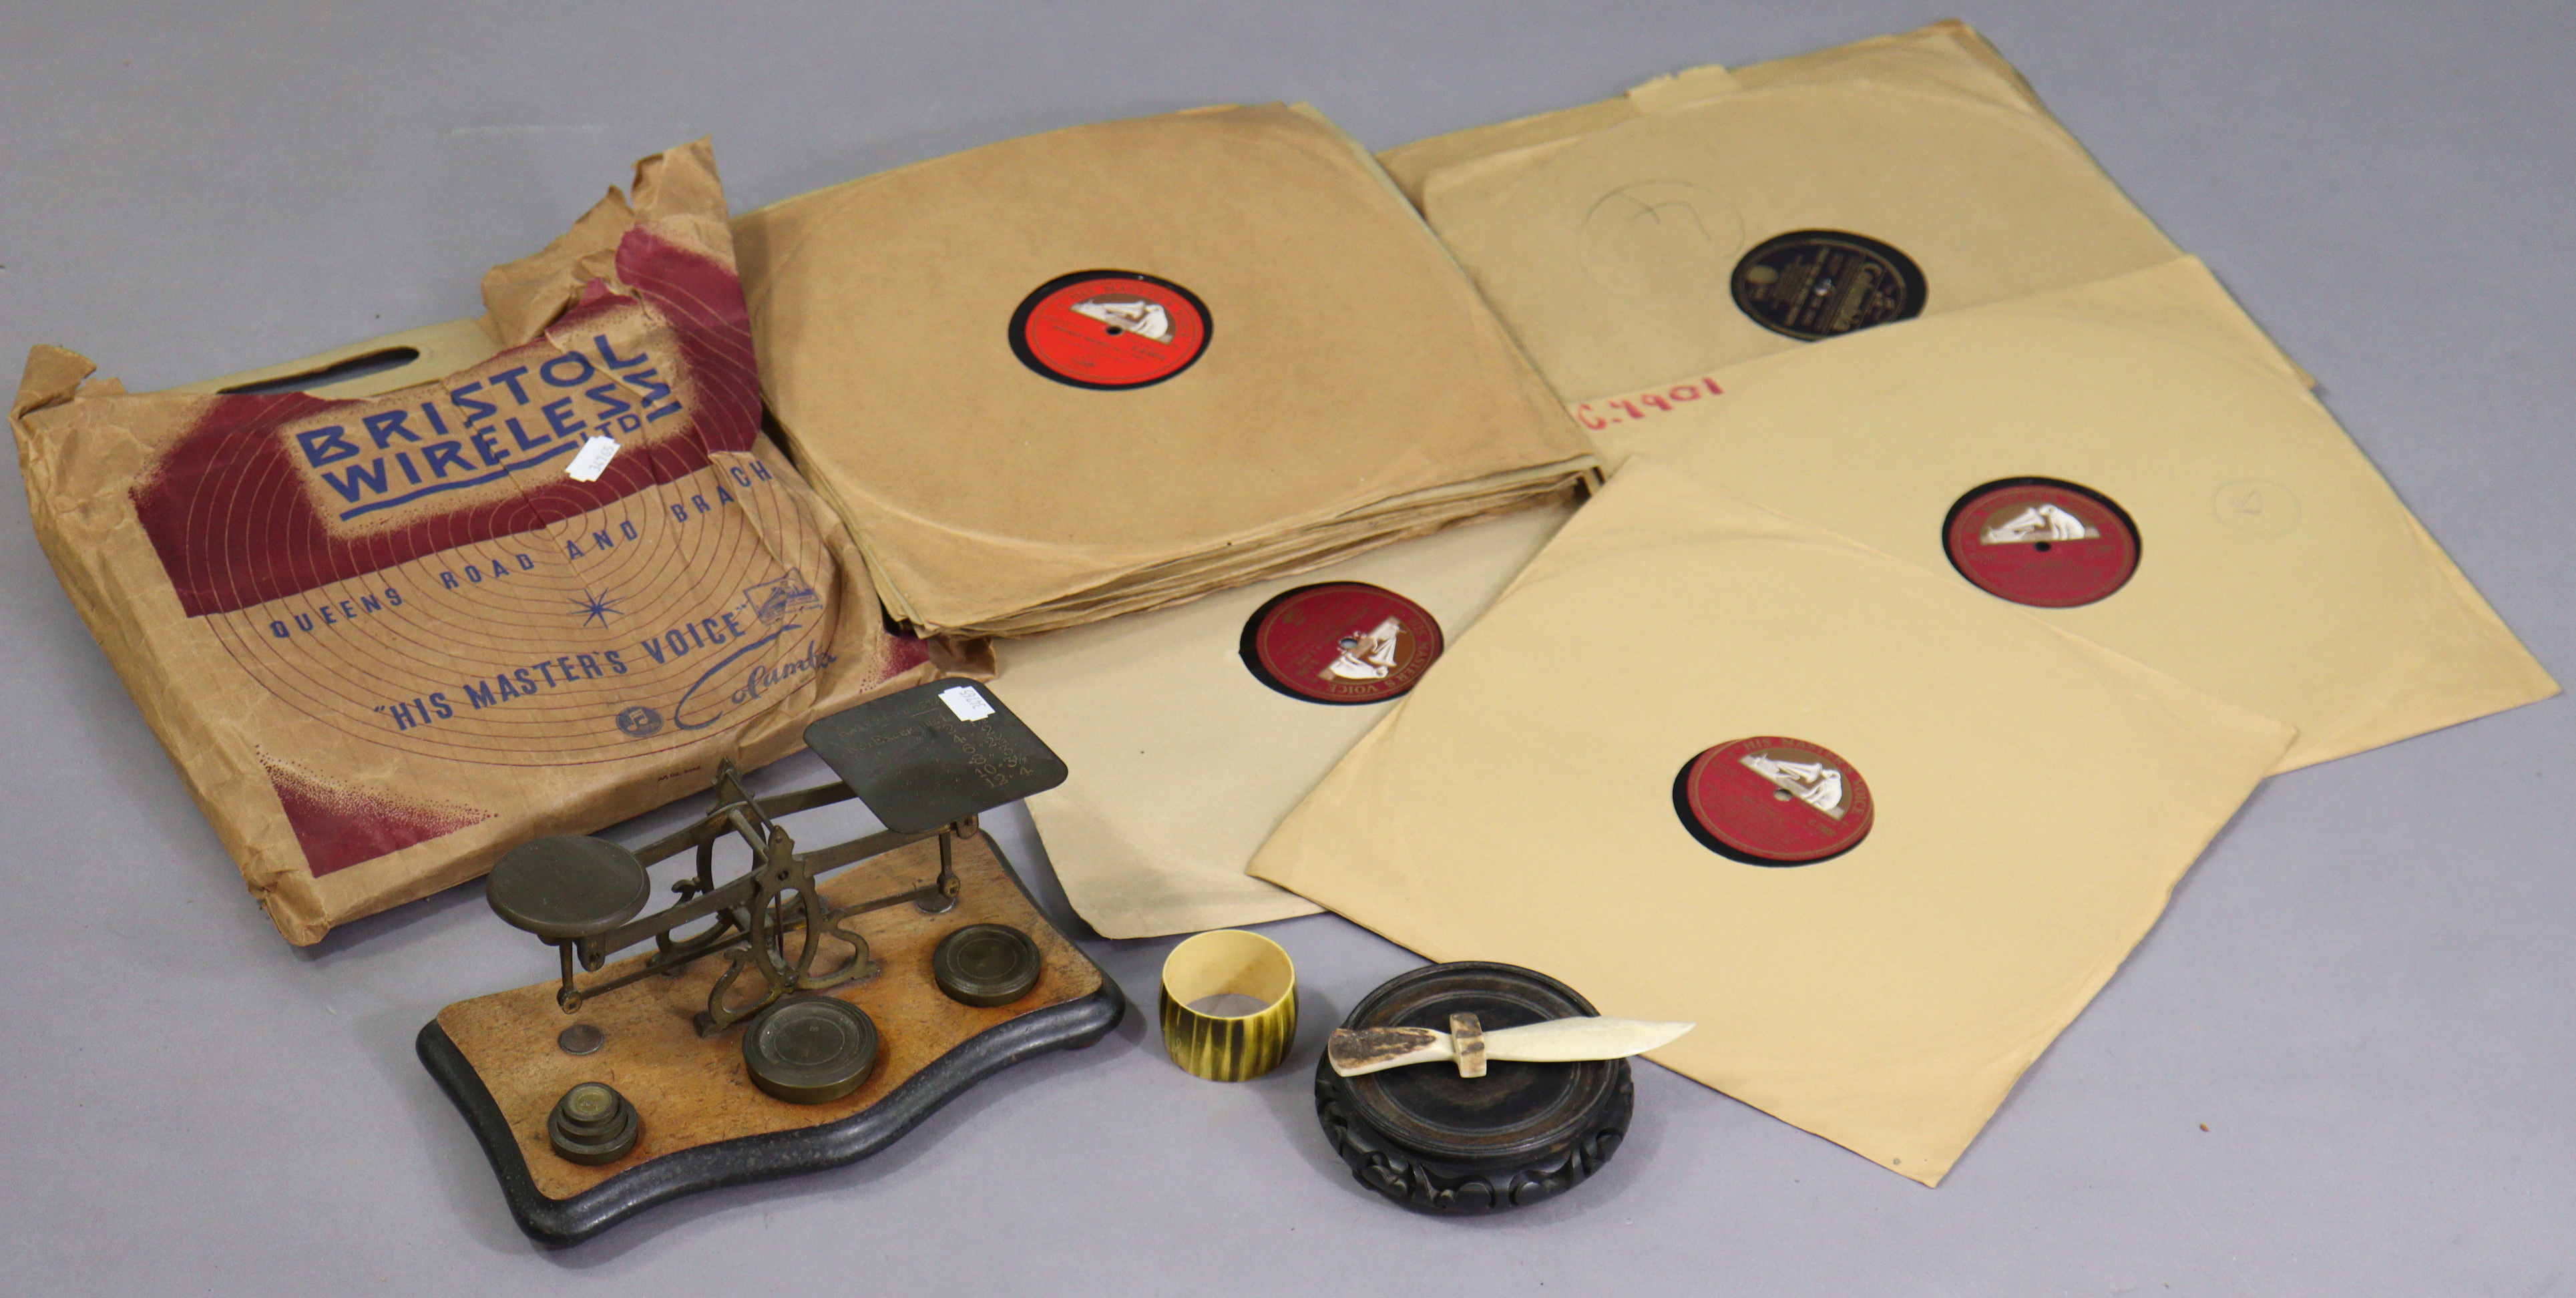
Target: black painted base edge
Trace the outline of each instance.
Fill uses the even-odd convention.
[[[1600,1126],[1554,1155],[1500,1166],[1471,1166],[1434,1161],[1396,1144],[1344,1106],[1326,1059],[1319,1061],[1315,1091],[1316,1110],[1328,1144],[1346,1163],[1359,1183],[1408,1208],[1439,1216],[1481,1215],[1550,1199],[1584,1182],[1610,1160],[1621,1145],[1634,1114],[1634,1082],[1626,1060],[1619,1060],[1616,1095]]]
[[[577,1243],[647,1208],[702,1191],[843,1166],[876,1154],[974,1084],[1012,1065],[1056,1050],[1091,1046],[1115,1027],[1125,1011],[1125,998],[1104,972],[1099,989],[1091,995],[1030,1012],[968,1039],[863,1111],[825,1126],[739,1138],[680,1151],[640,1164],[571,1199],[550,1199],[537,1190],[515,1136],[479,1075],[434,1019],[421,1030],[416,1045],[418,1056],[468,1121],[499,1179],[512,1214],[526,1235],[551,1247]]]

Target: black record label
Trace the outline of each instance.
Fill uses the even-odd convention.
[[[1034,372],[1066,385],[1101,390],[1133,389],[1160,383],[1185,371],[1206,351],[1213,321],[1204,302],[1184,286],[1151,275],[1119,270],[1088,270],[1061,276],[1036,288],[1018,306],[1009,325],[1009,342],[1018,358]]]
[[[1907,254],[1883,242],[1853,233],[1827,230],[1803,230],[1779,235],[1760,244],[1739,261],[1730,279],[1734,301],[1741,311],[1768,330],[1807,342],[1920,315],[1928,291],[1922,271]]]

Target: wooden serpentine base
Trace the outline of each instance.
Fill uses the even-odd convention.
[[[450,1005],[419,1033],[417,1052],[474,1127],[521,1229],[546,1244],[575,1243],[651,1205],[703,1190],[846,1164],[875,1153],[975,1082],[1014,1063],[1049,1051],[1092,1044],[1114,1027],[1125,1007],[1117,986],[1041,915],[988,835],[957,844],[958,904],[943,914],[925,914],[907,903],[867,913],[847,922],[868,941],[881,973],[827,992],[865,1009],[880,1030],[879,1057],[868,1080],[850,1097],[813,1106],[787,1103],[757,1090],[745,1074],[739,1026],[702,1040],[693,1021],[726,961],[705,958],[673,978],[651,977],[588,1001],[573,1015],[558,1009],[553,980]],[[931,976],[932,949],[945,934],[975,923],[1007,923],[1036,941],[1044,968],[1034,988],[1018,1001],[991,1009],[963,1005],[943,995]],[[641,1135],[629,1155],[603,1166],[577,1165],[554,1154],[545,1131],[548,1114],[567,1089],[583,1081],[603,1081],[627,1097],[642,1115]],[[929,882],[938,873],[937,843],[927,840],[837,872],[819,885],[836,906]],[[578,1057],[557,1046],[557,1034],[579,1022],[606,1034],[601,1049]],[[611,964],[594,977],[612,977],[642,964],[642,956]]]

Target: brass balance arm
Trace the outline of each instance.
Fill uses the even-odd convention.
[[[954,903],[953,837],[978,833],[975,816],[925,832],[882,831],[805,854],[774,818],[854,798],[845,781],[755,800],[747,794],[730,761],[718,765],[717,804],[696,822],[633,853],[599,839],[569,838],[533,842],[495,872],[494,909],[559,948],[563,978],[557,1001],[569,1012],[591,996],[718,954],[750,968],[768,985],[763,1001],[792,988],[811,990],[859,975],[868,967],[863,943],[847,966],[816,967],[823,935],[856,942],[838,923],[852,915],[907,901],[935,910]],[[829,906],[813,891],[816,877],[934,836],[941,840],[940,871],[935,881],[843,907]],[[645,867],[695,848],[696,874],[673,884],[681,900],[649,915],[634,915],[651,888]],[[751,851],[751,868],[719,886],[714,880],[713,847],[728,834],[738,836]],[[637,969],[584,987],[575,968],[597,972],[617,953],[649,940],[660,948]],[[514,883],[539,883],[525,906],[509,903]],[[738,1014],[711,1001],[710,1014],[728,1022]],[[706,929],[687,939],[673,937],[679,929],[704,922]],[[799,934],[802,951],[791,960],[783,943]]]
[[[693,824],[635,851],[600,838],[566,835],[532,840],[503,855],[486,883],[487,900],[500,918],[558,948],[563,974],[559,1003],[569,1012],[588,996],[719,953],[734,965],[711,992],[708,1019],[718,1029],[787,992],[818,990],[875,973],[864,939],[840,924],[850,916],[907,901],[935,914],[957,903],[954,841],[977,834],[979,813],[1062,784],[1064,764],[982,685],[943,678],[822,717],[806,728],[806,743],[840,779],[810,789],[752,798],[730,760],[718,763],[712,808]],[[825,902],[815,888],[815,877],[934,836],[941,842],[937,881],[841,907]],[[875,813],[887,830],[810,853],[799,853],[779,818],[855,798]],[[670,884],[678,899],[667,908],[644,914],[655,888],[646,867],[693,849],[696,871]],[[580,985],[576,966],[598,973],[614,953],[649,940],[658,948],[638,969],[589,987]],[[720,885],[715,878],[714,846],[731,834],[750,848],[752,868]],[[726,988],[748,972],[766,986],[747,1010],[721,1003]],[[850,948],[851,958],[826,960],[826,941]],[[673,937],[691,924],[704,927],[692,938]]]
[[[765,843],[754,848],[754,868],[734,880],[596,937],[580,939],[578,945],[583,968],[597,970],[616,952],[649,939],[670,934],[683,926],[747,905],[770,889],[762,889],[764,872],[770,870]],[[789,873],[812,879],[840,868],[949,831],[945,828],[925,834],[906,834],[884,831],[811,853],[798,854]],[[692,844],[685,841],[657,858],[649,849],[637,853],[639,861],[649,864]],[[916,890],[888,898],[886,904],[914,898]],[[721,949],[720,945],[693,952],[691,958]]]

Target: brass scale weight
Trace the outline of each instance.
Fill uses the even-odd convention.
[[[1091,1044],[1113,1027],[1125,1008],[1117,986],[1049,926],[977,820],[980,813],[1059,785],[1067,775],[1061,760],[982,685],[950,679],[908,689],[814,721],[804,739],[840,779],[814,788],[755,798],[730,759],[717,766],[713,807],[694,824],[637,850],[583,835],[540,838],[505,853],[487,881],[487,900],[500,918],[558,948],[561,977],[551,999],[562,1014],[654,975],[678,979],[710,957],[726,960],[690,1024],[673,1035],[648,1013],[610,1038],[589,1022],[572,1025],[540,1051],[526,1048],[541,1025],[524,989],[452,1005],[421,1032],[418,1053],[476,1129],[523,1231],[551,1244],[579,1240],[655,1202],[724,1184],[839,1165],[874,1152],[981,1077],[1041,1052]],[[644,1076],[707,1047],[684,1044],[744,1025],[743,1066],[752,1085],[791,1105],[828,1105],[858,1091],[878,1062],[878,1028],[854,996],[949,1045],[934,1059],[909,1062],[859,1110],[817,1109],[811,1125],[787,1128],[775,1107],[742,1120],[739,1083],[728,1072],[664,1067],[653,1105],[686,1118],[732,1105],[740,1128],[665,1135],[668,1149],[587,1184],[533,1166],[516,1133],[539,1119],[530,1087],[552,1077],[541,1122],[556,1160],[605,1168],[629,1157],[647,1118],[594,1071],[563,1091],[562,1069],[603,1046]],[[957,911],[964,895],[967,915],[943,935],[929,955],[929,980],[887,979],[857,918],[909,903],[924,917]],[[936,838],[940,868],[930,882],[834,903],[821,876]],[[887,828],[819,850],[800,852],[780,818],[857,799]],[[653,888],[647,867],[695,848],[695,872],[671,883],[676,902],[645,916]],[[730,837],[749,848],[750,868],[719,884],[715,850]],[[633,966],[585,983],[618,953],[650,941],[653,951]],[[961,886],[960,858],[971,854],[979,880],[971,894]],[[917,921],[885,929],[926,943]]]

